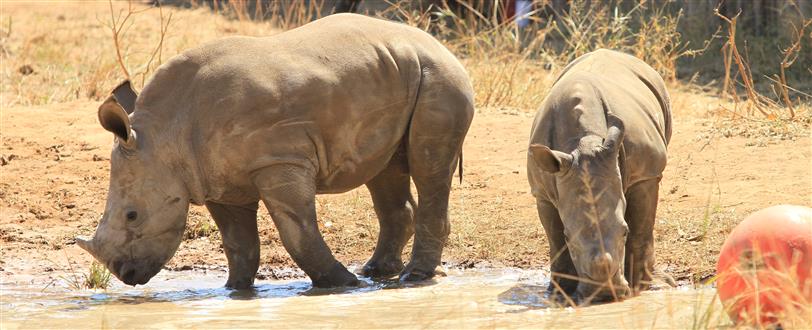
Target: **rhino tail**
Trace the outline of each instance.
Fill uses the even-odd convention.
[[[463,153],[460,149],[458,166],[459,174],[459,183],[462,184],[463,174]]]

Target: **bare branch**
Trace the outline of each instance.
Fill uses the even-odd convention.
[[[124,74],[127,79],[130,79],[130,74],[127,68],[122,55],[120,41],[120,33],[124,25],[133,13],[132,8],[132,2],[128,1],[128,8],[127,15],[121,20],[121,10],[117,18],[113,6],[112,0],[108,0],[110,9],[111,18],[109,28],[111,29],[112,35],[117,57],[117,61]]]

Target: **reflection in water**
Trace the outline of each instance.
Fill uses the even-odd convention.
[[[547,286],[543,285],[523,284],[518,284],[499,294],[497,299],[504,304],[526,306],[532,308],[559,308],[564,306],[559,301],[550,298],[550,294],[547,290]]]
[[[600,328],[613,327],[690,327],[700,320],[709,319],[712,326],[723,323],[713,289],[690,290],[682,289],[650,292],[623,302],[582,308],[544,308],[550,306],[545,295],[544,275],[540,272],[511,269],[481,270],[451,271],[449,275],[421,285],[402,285],[395,280],[381,281],[366,280],[366,287],[340,290],[313,289],[307,280],[281,281],[262,281],[252,290],[233,290],[221,288],[226,275],[183,272],[162,272],[146,286],[126,287],[118,283],[106,292],[74,291],[8,283],[0,284],[2,290],[0,327],[7,328],[117,327],[187,328],[274,327],[278,328],[317,327],[377,328],[408,327],[431,328],[508,327]]]

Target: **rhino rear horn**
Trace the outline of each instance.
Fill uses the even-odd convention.
[[[573,161],[573,156],[569,154],[551,149],[545,145],[537,144],[531,144],[529,148],[529,152],[535,163],[543,170],[550,173],[566,172],[571,166]]]
[[[624,134],[625,128],[623,122],[616,115],[609,113],[607,116],[607,124],[608,128],[607,132],[607,136],[604,141],[603,146],[604,149],[613,153],[616,153],[623,141]]]

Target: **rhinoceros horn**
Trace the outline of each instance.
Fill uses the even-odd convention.
[[[610,127],[608,129],[607,136],[603,144],[604,150],[613,154],[616,154],[623,141],[624,134],[625,128],[622,120],[612,113],[607,113],[607,123]]]
[[[95,243],[93,239],[89,239],[81,237],[76,237],[75,240],[76,244],[81,248],[86,251],[90,254],[96,259],[100,261],[101,261],[96,252]]]

